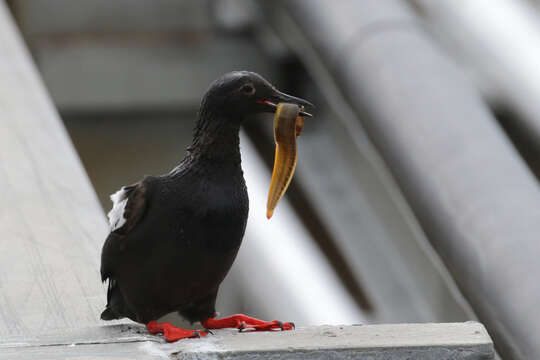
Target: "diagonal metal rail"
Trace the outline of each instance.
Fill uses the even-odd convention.
[[[355,112],[363,117],[363,125],[388,165],[427,235],[477,315],[495,338],[495,343],[505,359],[531,359],[540,357],[540,323],[536,307],[540,300],[540,288],[534,274],[540,273],[538,234],[540,230],[540,192],[536,180],[493,117],[475,89],[441,50],[429,38],[406,2],[397,0],[345,1],[336,2],[291,0],[280,2],[337,82]]]

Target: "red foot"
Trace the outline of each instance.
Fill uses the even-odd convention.
[[[235,328],[239,329],[241,331],[245,329],[253,329],[256,331],[269,331],[277,329],[286,330],[291,330],[295,328],[294,323],[290,322],[282,322],[277,320],[269,321],[265,321],[247,316],[242,314],[238,314],[220,319],[210,318],[202,322],[203,326],[208,329]]]
[[[197,338],[208,335],[208,332],[196,330],[188,330],[179,328],[172,325],[168,323],[157,323],[157,321],[150,321],[146,326],[147,330],[152,334],[157,334],[162,333],[168,342],[173,342],[177,341],[181,339],[190,338]]]

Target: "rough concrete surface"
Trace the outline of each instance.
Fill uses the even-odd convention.
[[[156,346],[172,354],[173,358],[182,359],[330,359],[414,359],[423,360],[468,359],[493,359],[494,355],[492,342],[483,325],[475,322],[466,323],[430,324],[370,325],[336,326],[324,326],[304,328],[289,332],[261,333],[240,333],[230,330],[222,331],[197,341],[190,340],[182,343]]]
[[[461,323],[376,325],[327,326],[301,328],[293,331],[257,332],[239,332],[233,329],[215,330],[214,334],[200,339],[189,339],[170,344],[164,342],[161,337],[148,335],[143,326],[137,325],[118,325],[88,328],[75,331],[11,337],[0,340],[0,360],[17,358],[23,360],[48,358],[61,359],[82,359],[86,360],[101,359],[117,360],[136,359],[146,360],[163,359],[199,360],[206,359],[340,359],[399,360],[403,359],[430,360],[485,360],[494,358],[493,343],[482,324],[474,322]]]

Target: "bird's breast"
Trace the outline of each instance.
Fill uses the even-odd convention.
[[[204,192],[205,201],[200,214],[201,229],[204,231],[205,244],[210,251],[223,251],[236,249],[239,247],[244,234],[248,216],[249,203],[248,199],[247,190],[243,178],[239,179],[238,178],[233,181],[209,184]]]
[[[247,190],[241,169],[237,166],[212,166],[204,165],[197,166],[197,171],[189,171],[183,177],[173,178],[164,184],[160,198],[156,204],[162,214],[167,207],[173,216],[167,216],[167,230],[170,234],[169,238],[177,244],[179,251],[192,251],[225,252],[237,250],[243,237],[247,221],[249,205]]]

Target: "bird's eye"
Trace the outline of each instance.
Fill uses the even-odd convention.
[[[253,95],[255,93],[255,89],[252,85],[248,84],[246,84],[242,86],[240,90],[245,94],[249,95]]]

